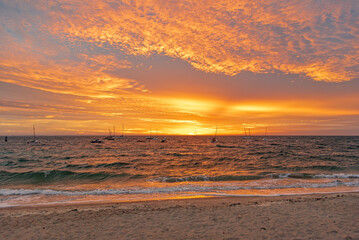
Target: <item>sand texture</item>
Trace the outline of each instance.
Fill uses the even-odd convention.
[[[331,194],[309,195],[277,197],[237,197],[194,199],[155,201],[147,202],[113,203],[61,206],[33,207],[23,207],[0,209],[0,239],[142,239],[273,239],[359,239],[359,193],[348,193],[344,194]]]

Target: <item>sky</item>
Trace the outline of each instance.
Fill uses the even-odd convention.
[[[108,129],[114,126],[119,134],[123,124],[126,134],[148,134],[156,131],[160,134],[201,135],[212,135],[217,127],[219,135],[243,135],[247,128],[254,135],[263,135],[266,128],[268,135],[359,135],[359,0],[220,0],[0,0],[0,135],[31,135],[34,124],[38,135],[90,135],[107,134]]]

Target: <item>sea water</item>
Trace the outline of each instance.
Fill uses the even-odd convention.
[[[76,136],[43,136],[38,138],[40,144],[26,144],[32,137],[9,137],[8,142],[0,141],[0,207],[47,204],[56,204],[102,202],[140,201],[166,199],[192,198],[226,196],[267,196],[316,193],[334,193],[359,191],[359,137],[319,136],[278,136],[245,138],[238,136],[220,136],[218,142],[211,144],[211,137],[201,136],[167,136],[167,142],[161,142],[161,138],[149,140],[142,136],[127,137],[123,139],[108,140],[102,139],[104,143],[91,143],[94,137]]]

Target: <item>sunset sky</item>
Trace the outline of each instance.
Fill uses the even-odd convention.
[[[39,135],[79,135],[107,134],[108,128],[115,125],[117,130],[124,124],[127,134],[148,134],[151,129],[161,134],[195,134],[213,134],[217,125],[219,134],[242,135],[245,128],[250,128],[253,135],[262,135],[266,127],[270,135],[359,135],[359,0],[257,0],[223,0],[219,1],[197,0],[0,0],[0,135],[31,135],[33,123]]]

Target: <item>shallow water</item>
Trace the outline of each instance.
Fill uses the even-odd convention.
[[[8,142],[0,142],[0,206],[15,206],[19,205],[100,201],[122,201],[232,195],[274,195],[330,192],[359,191],[359,137],[287,137],[283,136],[262,138],[258,136],[247,139],[236,136],[222,136],[217,143],[210,143],[210,137],[198,136],[169,136],[166,143],[162,143],[161,139],[147,140],[143,137],[128,137],[124,139],[109,140],[96,144],[91,143],[92,137],[53,137],[39,137],[41,144],[37,145],[26,144],[30,137],[10,137]]]

